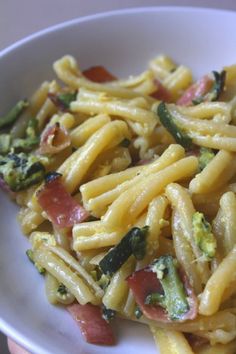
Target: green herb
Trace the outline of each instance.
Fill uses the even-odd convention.
[[[135,316],[137,319],[141,318],[143,314],[140,308],[138,307],[140,306],[136,306],[135,310],[134,311]]]
[[[121,141],[120,145],[123,147],[127,147],[125,148],[130,147],[128,146],[132,143],[131,142],[129,139],[125,138]]]
[[[33,250],[29,249],[26,252],[26,254],[29,260],[33,263],[35,267],[38,271],[41,274],[45,274],[46,271],[45,268],[41,267],[38,263],[34,261],[34,254]]]
[[[202,171],[215,156],[214,151],[212,149],[204,147],[201,147],[200,151],[199,162],[199,170]]]
[[[106,308],[105,305],[102,305],[102,317],[108,322],[109,322],[115,318],[116,313],[117,312],[111,309]]]

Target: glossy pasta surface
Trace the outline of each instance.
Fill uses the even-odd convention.
[[[5,123],[6,117],[0,118],[4,128],[0,135],[0,178],[3,186],[20,207],[18,218],[23,232],[29,237],[30,249],[28,256],[37,269],[43,274],[48,301],[54,305],[89,304],[100,307],[104,318],[110,321],[114,315],[123,319],[140,322],[149,327],[162,354],[221,353],[236,353],[236,118],[235,65],[223,68],[221,72],[214,71],[195,81],[190,68],[177,64],[166,55],[159,55],[148,63],[147,69],[140,74],[120,80],[103,68],[95,67],[82,72],[74,57],[66,55],[52,64],[57,78],[51,82],[44,82],[32,96],[13,123]],[[175,295],[166,284],[173,269],[173,280],[187,308],[178,316]],[[145,289],[150,272],[159,290]],[[139,274],[143,274],[143,280],[134,280]],[[140,301],[140,287],[145,295]],[[157,295],[159,300],[149,301]]]

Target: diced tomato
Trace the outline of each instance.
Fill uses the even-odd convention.
[[[132,291],[135,299],[140,308],[145,316],[150,319],[160,322],[171,322],[171,320],[168,316],[168,314],[162,306],[145,304],[146,297],[152,293],[161,293],[163,292],[161,284],[156,275],[149,266],[145,268],[137,271],[127,278],[128,284]],[[188,319],[194,319],[197,314],[197,301],[192,288],[190,285],[186,275],[182,271],[180,274],[181,279],[183,282],[188,299],[190,310],[182,316],[181,321],[184,321]]]
[[[205,95],[211,88],[213,83],[213,79],[211,79],[209,75],[205,75],[198,81],[189,87],[178,100],[177,103],[179,105],[188,106],[193,104],[193,102],[192,101]]]
[[[71,144],[70,136],[64,127],[63,127],[59,125],[61,124],[57,123],[53,125],[46,128],[42,133],[40,143],[40,153],[45,154],[49,154],[51,155],[56,154],[63,150]]]
[[[154,93],[151,94],[151,98],[152,97],[158,100],[166,102],[171,102],[171,94],[164,86],[159,80],[155,79],[155,82],[157,89]]]
[[[88,218],[89,214],[80,204],[75,201],[72,197],[66,190],[63,184],[62,184],[60,175],[55,176],[57,177],[52,178],[47,182],[44,185],[37,195],[38,202],[42,208],[46,213],[49,219],[53,224],[59,228],[71,227],[75,224],[83,222],[84,220]]]
[[[83,75],[88,79],[94,82],[101,83],[102,83],[113,81],[118,79],[105,68],[102,66],[93,66],[83,71]]]
[[[101,307],[96,306],[91,304],[81,305],[77,303],[69,306],[67,308],[76,322],[77,322],[80,327],[82,335],[83,335],[87,342],[94,344],[107,345],[115,345],[115,339],[112,330],[111,326],[102,317]]]

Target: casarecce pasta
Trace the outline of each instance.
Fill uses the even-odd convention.
[[[141,74],[124,79],[118,79],[101,66],[93,67],[82,72],[73,56],[67,55],[53,63],[57,79],[42,84],[30,99],[18,102],[10,112],[0,118],[0,182],[20,207],[18,218],[23,232],[29,237],[30,247],[26,254],[44,278],[46,293],[50,303],[64,305],[77,320],[87,341],[100,344],[114,344],[115,340],[109,324],[114,316],[148,325],[161,354],[224,353],[235,353],[236,343],[236,198],[235,194],[236,170],[236,103],[236,92],[232,82],[235,76],[235,65],[225,67],[221,72],[213,71],[195,82],[190,68],[178,65],[169,57],[160,55],[152,60]],[[98,324],[91,333],[90,323],[95,320]]]

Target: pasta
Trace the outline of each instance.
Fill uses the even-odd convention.
[[[118,79],[101,66],[82,71],[73,56],[67,55],[53,63],[56,80],[43,83],[28,101],[21,101],[5,116],[0,118],[0,172],[1,184],[20,207],[18,218],[23,233],[29,236],[30,248],[26,253],[36,269],[44,276],[46,296],[51,304],[67,307],[80,324],[86,340],[99,344],[102,329],[106,344],[112,344],[111,330],[108,324],[115,316],[144,324],[149,327],[161,354],[235,353],[236,343],[236,162],[236,109],[235,64],[219,72],[213,71],[194,83],[191,70],[184,65],[178,65],[166,55],[160,55],[149,62],[148,68],[138,75],[123,79]],[[92,337],[86,335],[94,317],[102,325],[93,330]]]

